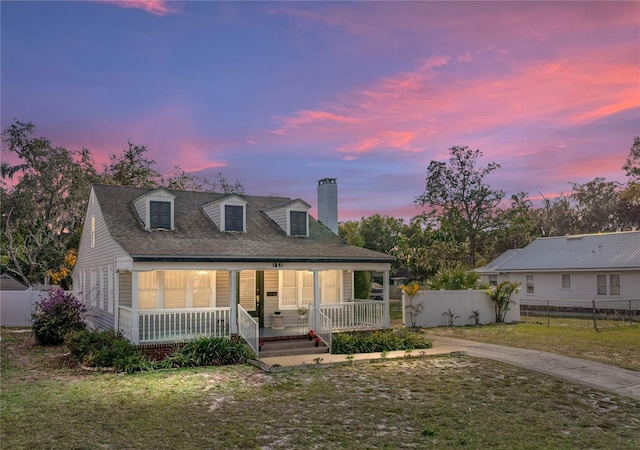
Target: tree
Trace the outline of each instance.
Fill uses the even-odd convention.
[[[432,227],[431,221],[422,214],[412,218],[408,225],[404,225],[400,239],[395,254],[398,266],[408,269],[415,278],[423,280],[434,274],[440,269],[459,265],[468,253],[468,246],[464,243],[460,243],[452,236]]]
[[[537,210],[540,232],[542,236],[562,236],[576,234],[577,226],[577,217],[576,212],[567,196],[561,194],[557,197],[552,199],[543,196],[543,206]]]
[[[623,170],[626,172],[626,176],[630,178],[630,182],[640,183],[640,137],[635,137],[634,142],[630,150],[630,152],[623,166]]]
[[[217,192],[227,194],[244,194],[244,184],[238,179],[233,183],[221,173],[215,174],[212,179],[202,176],[198,173],[193,174],[189,174],[182,169],[179,165],[176,165],[171,175],[166,182],[162,178],[162,186],[170,190],[204,191],[209,192]]]
[[[378,214],[362,219],[359,226],[359,233],[364,240],[364,247],[379,252],[394,255],[403,230],[403,220],[388,216],[382,216]]]
[[[3,269],[15,274],[28,284],[41,280],[51,268],[63,266],[65,253],[77,245],[92,181],[96,178],[93,160],[88,150],[70,151],[62,147],[54,147],[47,138],[34,138],[35,126],[31,123],[17,121],[2,132],[3,151],[17,156],[20,162],[12,166],[5,162],[2,163],[2,180],[19,178],[15,185],[3,193],[1,225],[2,235]]]
[[[496,210],[505,194],[500,190],[494,190],[485,182],[485,178],[501,166],[496,163],[490,163],[485,167],[477,167],[478,160],[483,154],[478,150],[472,150],[467,147],[453,146],[450,150],[450,158],[448,163],[436,161],[431,161],[427,169],[426,186],[425,192],[415,199],[416,204],[420,206],[429,206],[432,210],[427,214],[437,220],[440,228],[453,235],[460,241],[469,240],[469,265],[475,266],[478,240],[481,234],[493,228],[496,224],[495,217]]]
[[[124,150],[120,155],[112,154],[109,155],[110,162],[109,165],[104,164],[102,182],[106,184],[123,185],[152,188],[158,186],[157,179],[161,176],[153,166],[157,163],[153,160],[147,159],[144,155],[148,150],[145,145],[137,145],[128,140],[128,148]]]
[[[619,208],[619,197],[621,186],[619,182],[607,181],[603,177],[598,177],[584,184],[571,183],[573,190],[571,197],[575,203],[575,208],[577,216],[577,227],[579,233],[593,233],[611,231],[615,231],[620,225],[618,216]]]

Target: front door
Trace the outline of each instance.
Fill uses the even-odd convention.
[[[247,280],[252,283],[247,283],[244,288],[248,289],[251,288],[252,296],[252,308],[247,308],[248,313],[258,322],[260,327],[264,327],[264,271],[251,272],[251,280]]]

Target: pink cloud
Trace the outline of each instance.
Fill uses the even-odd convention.
[[[161,16],[178,13],[181,11],[180,9],[169,5],[170,2],[162,0],[97,0],[97,2],[111,4],[123,8],[130,8],[143,10],[151,14]]]

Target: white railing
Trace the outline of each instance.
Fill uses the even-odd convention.
[[[341,330],[350,330],[380,328],[384,328],[384,306],[383,302],[377,301],[357,301],[355,302],[350,302],[331,304],[324,304],[320,305],[320,310],[331,319],[334,331]]]
[[[191,309],[166,309],[138,310],[139,330],[139,343],[177,341],[191,339],[203,336],[212,337],[230,337],[230,308],[195,308]]]
[[[241,305],[237,305],[238,317],[238,325],[239,333],[253,350],[257,357],[259,354],[259,324],[254,319]]]
[[[119,330],[125,338],[131,342],[133,342],[133,316],[132,309],[124,306],[119,306],[119,310],[118,325]]]
[[[308,312],[309,328],[314,330],[316,334],[327,346],[331,350],[333,328],[331,319],[320,310],[316,308],[313,304],[309,304]]]

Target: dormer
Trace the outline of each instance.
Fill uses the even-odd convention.
[[[301,236],[305,237],[309,236],[309,219],[308,212],[311,206],[299,198],[285,205],[263,211],[275,222],[290,236]]]
[[[246,232],[246,209],[247,201],[242,197],[236,194],[231,194],[220,199],[202,206],[202,208],[207,215],[218,227],[221,231],[228,232]]]
[[[162,187],[150,191],[144,194],[133,201],[133,204],[146,230],[173,230],[175,227],[174,215],[175,207],[174,202],[176,196]]]

